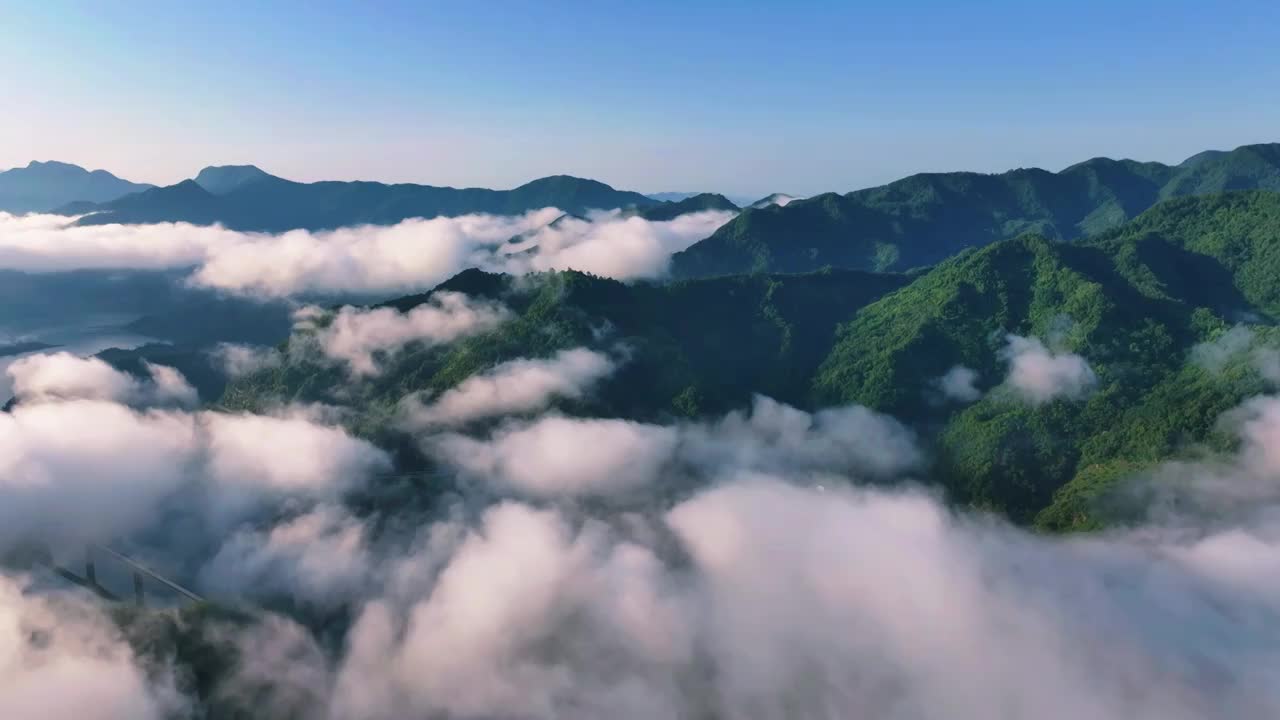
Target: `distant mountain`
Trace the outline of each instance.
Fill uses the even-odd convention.
[[[749,204],[748,207],[759,209],[773,205],[784,207],[791,202],[797,199],[796,197],[781,193],[775,193]]]
[[[79,166],[60,162],[33,162],[24,167],[0,172],[0,210],[18,213],[50,211],[75,202],[99,203],[112,201],[126,195],[147,189],[153,186],[123,180],[104,170],[89,171]]]
[[[803,272],[826,266],[881,270],[900,270],[936,263],[964,249],[1035,231],[1051,239],[1068,240],[1096,234],[1117,226],[1164,199],[1240,189],[1280,190],[1280,144],[1244,146],[1229,152],[1202,153],[1177,166],[1096,157],[1056,173],[1038,169],[1021,169],[994,175],[962,172],[919,174],[886,185],[841,195],[829,193],[787,204],[748,209],[707,238],[674,257],[672,267],[676,276],[688,277],[749,272]]]
[[[650,193],[646,196],[658,202],[677,202],[699,194],[695,192],[660,192],[658,193]]]
[[[295,229],[319,230],[362,224],[393,224],[409,218],[455,216],[474,213],[515,214],[547,207],[557,207],[569,213],[580,214],[592,209],[646,208],[659,203],[639,193],[620,191],[597,181],[566,176],[544,177],[511,190],[463,189],[407,184],[390,185],[376,182],[336,182],[299,183],[272,176],[250,166],[205,169],[199,178],[168,187],[159,188],[94,207],[95,214],[81,219],[80,224],[187,222],[200,225],[218,223],[235,230],[277,232]],[[85,206],[70,206],[62,210],[84,213]]]
[[[686,198],[677,202],[671,202],[648,208],[640,211],[640,215],[651,221],[667,221],[684,214],[710,210],[736,211],[740,208],[722,195],[707,193],[703,193]]]
[[[202,169],[193,180],[208,192],[217,195],[225,194],[246,184],[263,179],[279,179],[252,165],[241,166],[213,166]]]

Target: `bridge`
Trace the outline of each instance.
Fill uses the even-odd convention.
[[[167,605],[175,600],[180,604],[205,602],[203,597],[133,558],[104,545],[90,544],[84,548],[83,568],[74,568],[56,558],[46,546],[30,545],[9,554],[4,564],[29,568],[43,568],[54,576],[84,589],[109,602],[124,602],[131,593],[134,605],[145,608],[149,597],[165,600]],[[113,580],[126,580],[132,591],[109,587]]]

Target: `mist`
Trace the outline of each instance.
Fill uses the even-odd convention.
[[[1255,718],[1280,713],[1280,511],[1274,438],[1280,435],[1280,398],[1259,395],[1224,416],[1223,428],[1240,440],[1237,453],[1213,461],[1169,463],[1134,481],[1184,498],[1137,525],[1083,537],[1042,537],[984,513],[953,507],[930,482],[930,458],[913,432],[893,418],[855,405],[808,412],[759,396],[749,407],[707,420],[658,423],[567,415],[548,404],[554,398],[587,396],[616,361],[582,349],[499,365],[439,396],[407,399],[410,437],[461,480],[452,501],[392,532],[348,504],[347,494],[374,488],[390,465],[386,454],[333,423],[337,416],[286,405],[266,416],[184,410],[87,367],[80,386],[25,380],[14,411],[0,417],[0,506],[7,508],[0,546],[37,536],[53,545],[94,540],[136,545],[214,598],[277,603],[351,618],[337,641],[321,641],[303,621],[267,612],[250,628],[219,630],[238,658],[217,692],[279,713],[341,720],[418,717],[564,717],[955,718]],[[23,689],[55,661],[119,679],[84,717],[146,717],[195,702],[162,663],[139,655],[87,606],[48,606],[21,590],[29,580],[9,573],[4,618],[53,611],[68,644],[20,652],[0,668],[0,707],[23,707]],[[19,375],[52,374],[67,358],[38,355]],[[1047,377],[1067,376],[1067,389],[1086,386],[1079,362],[1069,359]],[[1063,358],[1038,343],[1015,344],[1037,362]],[[156,372],[139,386],[171,382]]]
[[[359,226],[321,232],[297,230],[279,234],[247,233],[182,223],[76,226],[73,218],[54,215],[14,215],[0,212],[0,268],[29,272],[51,272],[90,269],[190,269],[188,282],[194,286],[259,297],[358,295],[388,295],[430,288],[468,267],[515,273],[556,269],[573,269],[619,279],[653,278],[665,275],[671,255],[706,237],[734,216],[732,212],[708,211],[686,214],[669,221],[650,221],[618,211],[594,212],[583,218],[567,216],[553,207],[514,216],[474,215],[450,218],[412,219],[390,226]]]

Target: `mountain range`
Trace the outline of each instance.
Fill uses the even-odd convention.
[[[146,190],[154,186],[123,180],[104,170],[90,171],[78,166],[59,162],[33,162],[24,167],[0,172],[0,210],[13,213],[48,212],[72,202],[79,201],[97,203],[109,202],[130,194]]]
[[[657,283],[626,284],[570,271],[522,279],[469,270],[436,288],[501,301],[516,313],[501,329],[442,347],[421,347],[389,356],[382,374],[353,381],[341,369],[295,352],[287,364],[233,381],[220,403],[235,410],[262,410],[280,402],[325,402],[336,392],[354,409],[352,427],[388,446],[395,446],[394,412],[398,398],[417,390],[437,394],[506,359],[546,356],[571,347],[628,348],[622,368],[590,398],[566,401],[560,409],[571,414],[651,420],[713,416],[749,402],[755,392],[807,409],[854,402],[901,418],[926,438],[936,462],[930,473],[955,501],[1054,530],[1084,529],[1119,520],[1116,509],[1103,502],[1116,479],[1198,447],[1228,447],[1215,418],[1266,386],[1243,353],[1224,372],[1192,363],[1193,347],[1219,337],[1244,317],[1259,342],[1280,340],[1272,324],[1280,309],[1280,194],[1253,190],[1168,200],[1117,228],[1077,243],[1063,243],[1034,232],[965,251],[925,271],[902,274],[837,268],[802,274],[749,274]],[[1030,402],[1014,394],[1005,383],[1009,334],[1046,339],[1056,352],[1077,354],[1088,362],[1097,384],[1089,395]],[[940,379],[958,365],[972,373],[972,396],[959,403],[938,391]],[[394,300],[385,306],[407,311],[430,300],[432,293]]]
[[[782,205],[749,208],[705,240],[674,256],[671,270],[678,278],[749,272],[806,272],[825,266],[898,271],[936,263],[964,249],[1034,231],[1050,239],[1068,240],[1095,235],[1117,226],[1162,200],[1176,197],[1242,189],[1280,190],[1280,143],[1243,146],[1230,152],[1202,152],[1173,167],[1152,162],[1095,158],[1054,173],[1039,169],[1022,169],[991,175],[967,172],[917,174],[883,186],[843,194],[828,193]]]
[[[362,224],[392,224],[408,219],[484,213],[509,215],[554,206],[571,213],[584,213],[593,209],[646,208],[660,203],[638,193],[617,190],[601,182],[562,175],[542,178],[510,190],[466,189],[420,185],[330,181],[302,184],[270,175],[252,166],[205,168],[195,179],[164,187],[154,188],[105,203],[73,203],[58,209],[63,214],[84,215],[79,224],[182,222],[204,225],[217,223],[239,231],[279,232],[294,229],[320,230]]]

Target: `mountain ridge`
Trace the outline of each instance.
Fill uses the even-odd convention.
[[[57,161],[33,161],[24,167],[0,171],[0,211],[23,213],[30,212],[47,212],[74,202],[107,202],[154,186],[148,184],[130,182],[101,169],[89,170],[78,165]]]
[[[593,209],[648,208],[660,203],[638,193],[617,190],[596,180],[557,175],[539,178],[509,190],[446,187],[354,181],[295,182],[239,166],[230,171],[214,169],[205,177],[219,192],[210,192],[194,179],[157,189],[164,192],[142,193],[92,207],[81,204],[60,208],[66,215],[91,213],[77,222],[84,225],[166,222],[219,223],[233,230],[275,232],[297,229],[322,230],[361,224],[391,225],[409,218],[449,217],[475,213],[511,215],[554,206],[577,215]]]
[[[1160,202],[1175,197],[1254,188],[1280,191],[1280,144],[1242,146],[1231,151],[1199,153],[1178,166],[1098,157],[1072,165],[1057,173],[1037,168],[1022,168],[996,174],[965,172],[916,174],[885,185],[842,194],[828,193],[778,206],[747,209],[708,238],[673,257],[672,268],[676,276],[689,277],[748,272],[804,272],[827,265],[873,270],[899,271],[936,263],[964,249],[1034,231],[1056,240],[1073,240],[1109,230]]]

